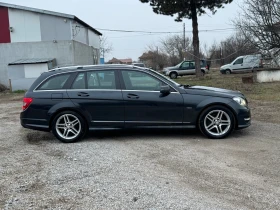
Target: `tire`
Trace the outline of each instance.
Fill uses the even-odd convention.
[[[203,77],[205,75],[205,71],[203,70],[201,70]]]
[[[80,140],[85,136],[87,129],[87,125],[85,121],[81,115],[75,112],[71,111],[64,111],[60,113],[56,115],[56,116],[52,122],[52,132],[57,139],[64,143],[72,143],[76,142]]]
[[[235,119],[233,113],[227,108],[223,106],[219,105],[215,105],[208,108],[204,110],[201,114],[199,118],[198,125],[200,130],[203,134],[209,138],[214,139],[221,139],[225,138],[229,135],[230,135],[234,128],[235,123]]]
[[[229,69],[225,71],[225,74],[229,75],[230,73],[231,75],[231,71]]]
[[[176,72],[171,72],[169,76],[170,76],[171,79],[176,79],[178,75]]]

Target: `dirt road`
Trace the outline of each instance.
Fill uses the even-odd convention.
[[[22,104],[15,98],[6,103],[0,103],[0,209],[212,209],[279,209],[280,203],[280,125],[254,121],[252,126],[246,130],[234,132],[230,138],[223,140],[210,140],[203,137],[199,132],[190,130],[176,130],[124,131],[103,133],[99,132],[93,133],[83,141],[75,144],[63,144],[57,141],[51,134],[22,129],[19,123],[19,112]]]

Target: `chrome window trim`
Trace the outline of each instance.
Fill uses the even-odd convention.
[[[149,92],[156,93],[160,93],[160,91],[156,91],[142,90],[121,90],[124,92]],[[170,94],[181,94],[178,92],[170,92]]]
[[[35,89],[31,92],[53,92],[55,91],[60,92],[68,90],[66,89],[62,89],[48,90],[37,90]]]
[[[92,91],[115,91],[119,92],[122,90],[118,89],[67,89],[67,91],[83,91],[87,92]]]
[[[164,84],[168,85],[178,93],[180,93],[178,90],[171,85],[170,84],[166,84],[166,81],[163,80],[156,75],[155,75],[151,73],[147,70],[143,70],[139,68],[133,69],[132,68],[126,69],[122,69],[120,65],[120,68],[102,69],[76,69],[70,70],[66,72],[58,72],[55,74],[50,75],[47,77],[36,86],[32,91],[32,92],[47,91],[60,91],[65,90],[67,89],[51,90],[37,90],[40,85],[47,80],[52,77],[57,76],[55,75],[65,74],[69,74],[79,72],[97,71],[133,71],[138,71],[149,74],[150,75],[157,78],[157,79],[161,80]],[[85,89],[88,90],[96,90],[94,89]],[[74,89],[72,90],[76,90],[78,89]],[[107,89],[110,90],[112,89]],[[173,93],[175,92],[170,92]],[[67,90],[69,90],[68,88]],[[113,88],[112,90],[114,90]]]
[[[179,91],[177,91],[174,87],[169,84],[166,84],[166,81],[163,80],[156,75],[149,73],[151,72],[140,70],[142,69],[136,69],[138,70],[132,69],[125,69],[120,71],[138,71],[149,74],[150,75],[153,77],[157,78],[159,80],[164,83],[164,84],[169,86],[177,92],[179,93]],[[121,75],[122,77],[122,74]]]

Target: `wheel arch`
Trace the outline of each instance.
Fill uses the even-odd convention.
[[[237,114],[233,108],[229,105],[227,103],[219,102],[212,102],[214,103],[210,103],[204,106],[203,107],[199,112],[197,116],[198,116],[196,121],[196,125],[198,128],[199,122],[200,117],[203,112],[204,111],[210,107],[215,106],[223,106],[229,109],[232,113],[234,117],[234,128],[235,130],[238,126],[238,121]]]
[[[177,71],[174,70],[170,72],[169,75],[169,76],[173,73],[174,73],[178,76],[179,75]]]
[[[88,129],[89,125],[89,123],[88,119],[87,119],[82,111],[74,107],[63,107],[61,108],[60,108],[56,110],[50,115],[49,122],[49,127],[51,130],[52,123],[55,117],[60,113],[66,111],[70,111],[78,113],[84,120],[85,123]]]

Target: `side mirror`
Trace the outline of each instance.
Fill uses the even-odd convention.
[[[170,94],[171,91],[170,86],[166,85],[165,86],[161,86],[160,91],[160,93],[164,94],[162,95],[166,95]]]

